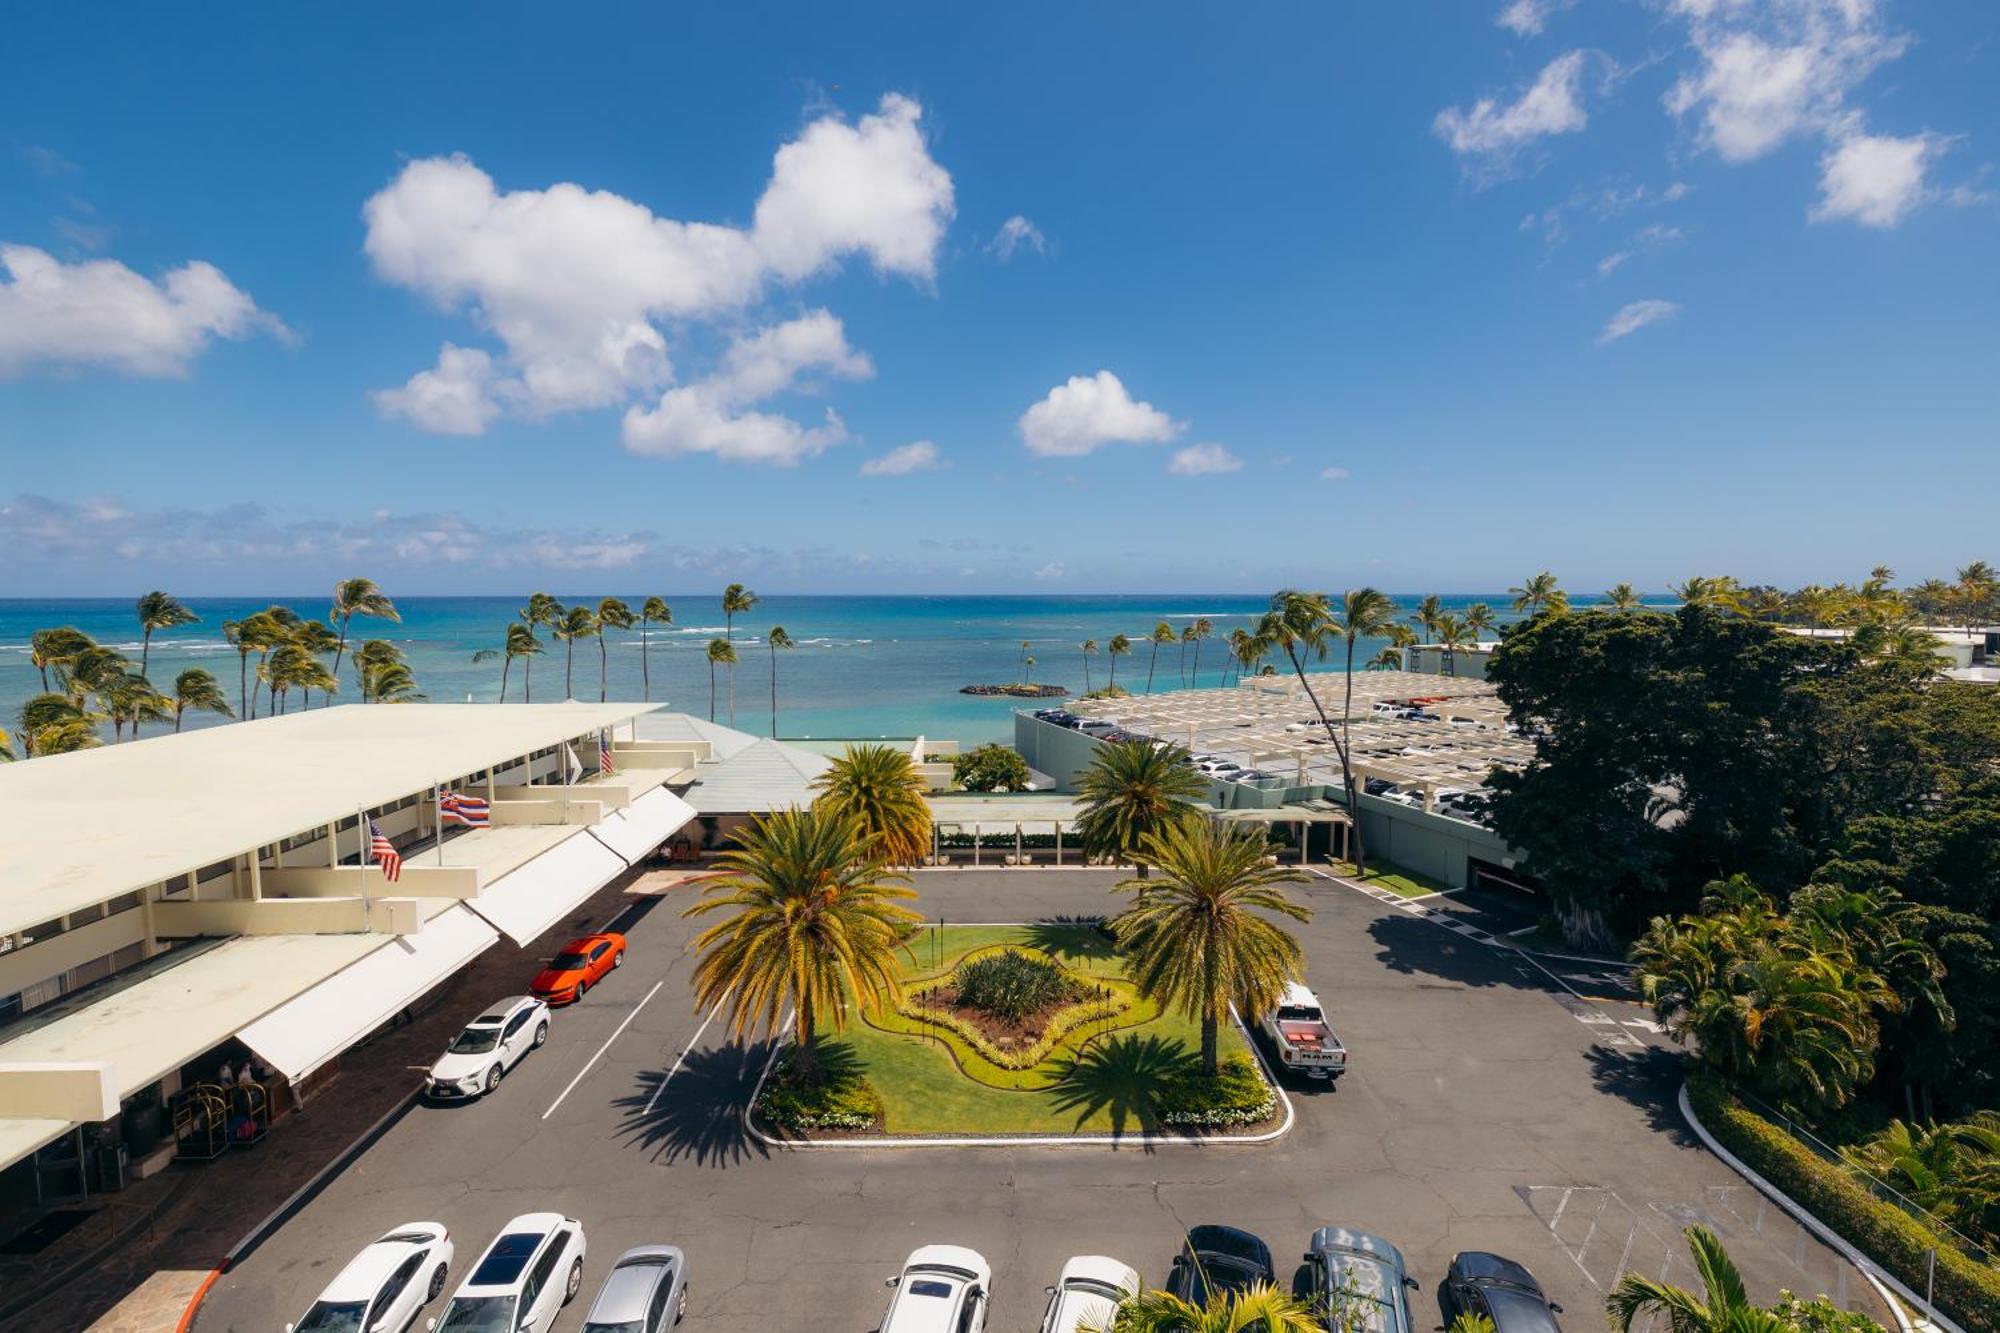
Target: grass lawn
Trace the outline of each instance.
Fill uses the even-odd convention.
[[[1157,1127],[1153,1101],[1164,1080],[1199,1056],[1199,1024],[1138,998],[1124,977],[1118,951],[1090,926],[1023,925],[929,928],[912,943],[913,960],[903,970],[910,986],[951,972],[967,953],[1009,945],[1047,953],[1084,980],[1100,983],[1130,1002],[1117,1018],[1088,1024],[1063,1040],[1046,1060],[1027,1071],[1011,1071],[983,1061],[967,1047],[898,1013],[881,1016],[873,1024],[853,1019],[840,1034],[823,1029],[821,1048],[827,1064],[849,1066],[869,1080],[883,1103],[883,1131],[892,1134],[1048,1134],[1134,1132]],[[1249,1055],[1239,1031],[1226,1026],[1221,1035],[1221,1056]]]
[[[1395,866],[1391,863],[1371,862],[1366,875],[1357,875],[1351,862],[1335,860],[1328,864],[1334,873],[1406,898],[1422,897],[1430,894],[1450,891],[1450,886],[1420,873]]]

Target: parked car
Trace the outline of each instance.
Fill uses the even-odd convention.
[[[1188,1230],[1180,1253],[1176,1255],[1166,1284],[1168,1292],[1198,1306],[1206,1304],[1210,1295],[1241,1291],[1257,1283],[1275,1284],[1276,1278],[1271,1252],[1261,1239],[1243,1230],[1224,1225],[1199,1225]]]
[[[1328,1330],[1366,1329],[1371,1333],[1412,1333],[1406,1292],[1418,1285],[1408,1274],[1402,1255],[1393,1244],[1377,1235],[1345,1227],[1327,1226],[1315,1230],[1304,1258],[1309,1269],[1314,1299]]]
[[[1549,1299],[1528,1268],[1491,1252],[1461,1252],[1451,1261],[1441,1299],[1448,1319],[1460,1314],[1483,1315],[1492,1320],[1496,1333],[1561,1333],[1555,1314],[1562,1313],[1562,1307]]]
[[[603,932],[578,938],[565,945],[533,979],[530,989],[533,995],[550,1003],[569,1003],[582,999],[590,987],[595,985],[623,963],[627,945],[626,936],[617,932]]]
[[[685,1255],[679,1248],[669,1245],[645,1245],[628,1249],[616,1260],[586,1314],[581,1333],[661,1333],[679,1323],[685,1312],[687,1287]]]
[[[1076,1333],[1085,1328],[1108,1328],[1120,1302],[1138,1295],[1142,1285],[1139,1273],[1124,1262],[1103,1256],[1076,1256],[1066,1261],[1056,1285],[1046,1288],[1050,1300],[1040,1333]]]
[[[543,1001],[531,996],[517,996],[499,1002],[468,1024],[431,1068],[426,1089],[433,1099],[458,1100],[482,1095],[495,1090],[506,1073],[530,1051],[544,1045],[549,1031],[549,1009]]]
[[[506,1224],[453,1295],[433,1333],[547,1333],[558,1311],[575,1298],[581,1288],[585,1250],[585,1235],[579,1222],[550,1211],[519,1215]]]
[[[1276,1007],[1260,1021],[1262,1029],[1274,1047],[1280,1065],[1286,1071],[1324,1080],[1336,1079],[1345,1072],[1348,1056],[1343,1044],[1327,1019],[1318,997],[1304,985],[1295,981],[1288,983]]]
[[[420,1309],[442,1293],[455,1249],[444,1226],[434,1222],[413,1222],[399,1226],[365,1248],[334,1277],[298,1322],[285,1324],[286,1333],[399,1333],[412,1326]]]
[[[969,1249],[950,1245],[926,1245],[911,1253],[901,1273],[885,1284],[896,1290],[878,1333],[979,1333],[984,1328],[990,1300],[991,1270],[984,1257]]]

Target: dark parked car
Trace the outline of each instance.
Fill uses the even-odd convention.
[[[1443,1302],[1450,1318],[1458,1314],[1483,1315],[1492,1320],[1497,1333],[1561,1333],[1555,1315],[1562,1307],[1549,1300],[1535,1277],[1522,1265],[1493,1253],[1462,1252],[1451,1261],[1443,1292]]]
[[[1239,1292],[1256,1283],[1276,1283],[1271,1251],[1260,1238],[1236,1228],[1218,1225],[1203,1225],[1190,1228],[1166,1282],[1168,1291],[1195,1305],[1205,1305],[1211,1293]]]

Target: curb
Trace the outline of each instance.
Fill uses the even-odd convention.
[[[1915,1327],[1903,1311],[1903,1302],[1927,1313],[1934,1326],[1949,1333],[1965,1333],[1960,1326],[1939,1314],[1911,1290],[1725,1148],[1697,1118],[1684,1082],[1676,1098],[1680,1112],[1706,1148],[1775,1204],[1849,1262],[1882,1297],[1902,1333],[1915,1333]]]

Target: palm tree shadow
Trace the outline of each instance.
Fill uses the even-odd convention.
[[[618,1134],[625,1143],[649,1152],[653,1160],[673,1164],[687,1159],[697,1165],[726,1168],[752,1156],[769,1157],[769,1149],[744,1128],[743,1114],[771,1051],[770,1042],[734,1043],[689,1054],[677,1071],[650,1070],[643,1073],[633,1091],[615,1102],[623,1114]]]
[[[1076,1111],[1078,1128],[1098,1113],[1109,1113],[1114,1135],[1136,1131],[1155,1132],[1160,1128],[1158,1098],[1175,1078],[1187,1074],[1196,1058],[1182,1043],[1157,1036],[1124,1036],[1097,1043],[1076,1058],[1049,1092],[1057,1112]]]
[[[1069,965],[1096,965],[1110,962],[1118,956],[1118,950],[1106,927],[1106,918],[1098,915],[1062,915],[1037,920],[1026,927],[1026,944],[1049,954]]]
[[[1650,1127],[1682,1146],[1694,1146],[1699,1142],[1678,1110],[1678,1093],[1688,1073],[1689,1060],[1685,1052],[1649,1045],[1635,1050],[1592,1046],[1586,1055],[1593,1081],[1600,1091],[1629,1102],[1646,1113]]]

